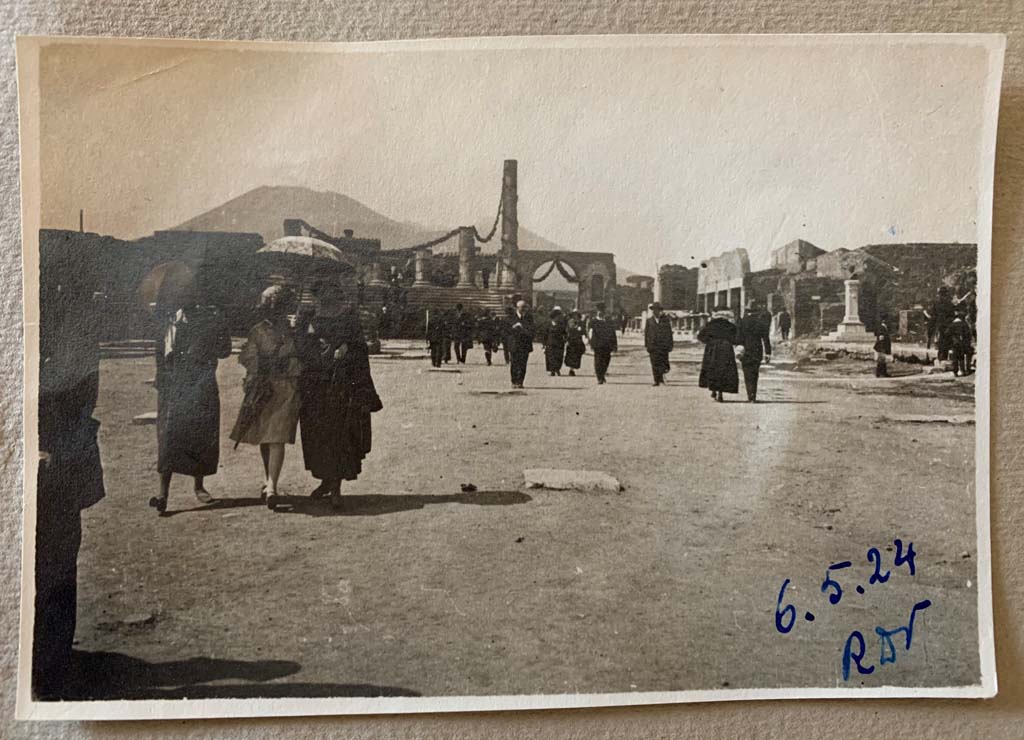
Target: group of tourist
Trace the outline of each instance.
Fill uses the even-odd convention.
[[[973,290],[969,291],[963,296],[955,299],[949,287],[943,286],[937,289],[937,296],[929,311],[924,312],[927,323],[927,346],[936,345],[938,362],[951,362],[955,376],[967,375],[973,372],[972,365],[976,335],[976,304]]]
[[[523,388],[528,360],[536,340],[543,344],[546,370],[550,376],[560,376],[563,367],[568,368],[568,375],[575,376],[581,365],[588,341],[595,357],[595,372],[598,384],[604,384],[612,353],[617,351],[616,323],[605,316],[605,303],[598,303],[588,317],[575,310],[566,315],[558,305],[540,325],[525,301],[517,298],[514,306],[507,307],[503,315],[497,318],[491,309],[485,309],[478,319],[460,303],[452,310],[435,309],[428,312],[426,327],[426,338],[433,367],[438,368],[452,360],[452,349],[454,345],[456,364],[465,364],[468,352],[478,340],[484,351],[486,364],[490,367],[494,355],[501,349],[505,363],[509,366],[512,388]]]
[[[243,401],[231,435],[233,441],[260,447],[264,477],[259,496],[272,510],[279,502],[279,482],[287,445],[295,443],[297,427],[302,426],[302,450],[306,469],[320,482],[310,496],[328,498],[335,509],[341,505],[340,492],[342,481],[358,478],[363,460],[372,448],[370,415],[383,407],[371,377],[367,345],[359,318],[346,307],[340,287],[329,282],[314,286],[316,310],[300,309],[293,323],[288,317],[296,312],[296,297],[290,289],[277,285],[265,289],[260,298],[260,319],[252,328],[238,358],[246,370]],[[200,305],[194,294],[186,294],[172,307],[164,307],[161,333],[156,343],[158,408],[157,427],[160,492],[149,501],[162,514],[166,509],[173,474],[193,476],[195,496],[202,503],[212,502],[203,480],[217,471],[220,446],[220,405],[216,374],[218,361],[231,355],[231,338],[218,310]]]

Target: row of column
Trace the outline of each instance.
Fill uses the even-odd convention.
[[[474,265],[474,259],[477,249],[475,245],[475,235],[472,227],[461,227],[459,234],[459,279],[456,287],[464,288],[476,287]],[[429,248],[425,248],[416,251],[414,256],[415,262],[415,270],[414,287],[422,287],[430,285],[427,265],[431,255]],[[383,266],[376,262],[371,265],[371,276],[368,285],[373,286],[387,286],[383,273]]]

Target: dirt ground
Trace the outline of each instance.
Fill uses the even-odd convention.
[[[612,363],[608,385],[596,386],[589,354],[580,378],[546,376],[541,351],[534,352],[523,395],[478,395],[475,391],[509,387],[507,367],[486,367],[478,347],[461,373],[430,373],[428,358],[400,358],[397,343],[371,364],[385,410],[374,416],[374,447],[359,481],[346,485],[343,511],[305,497],[315,484],[304,471],[299,446],[289,448],[283,479],[287,509],[271,513],[257,499],[263,473],[255,448],[232,450],[227,435],[241,401],[241,370],[234,356],[221,363],[222,425],[221,471],[207,482],[216,504],[199,506],[187,479],[175,478],[167,517],[146,505],[157,486],[155,427],[132,425],[132,416],[155,409],[152,357],[139,353],[103,360],[99,409],[107,498],[84,513],[77,641],[91,696],[168,697],[557,694],[758,687],[964,684],[979,681],[973,424],[892,422],[893,415],[973,414],[973,381],[937,375],[875,379],[865,363],[835,361],[808,368],[765,367],[760,404],[716,403],[696,384],[701,350],[692,344],[676,349],[668,387],[654,388],[639,338],[630,334]],[[625,489],[617,494],[521,489],[526,466],[597,470],[617,476]],[[863,633],[868,674],[842,678],[843,647],[853,629]],[[914,604],[926,599],[932,604],[917,614],[910,650],[897,633],[892,662],[876,629],[906,626]],[[852,566],[833,572],[844,593],[834,606],[821,590],[828,566],[841,560]],[[916,575],[893,563],[895,537],[914,544]],[[871,547],[878,547],[887,582],[871,583]],[[785,578],[783,626],[796,617],[787,635],[776,629],[776,604]]]

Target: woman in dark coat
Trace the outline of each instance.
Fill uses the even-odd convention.
[[[575,371],[580,369],[582,356],[585,352],[584,329],[579,311],[572,311],[566,329],[566,345],[564,358],[565,364],[569,369],[569,376],[575,376]]]
[[[738,393],[739,380],[733,347],[737,339],[737,326],[726,317],[726,311],[714,316],[698,333],[697,339],[706,345],[699,377],[699,386],[710,390],[714,401],[723,401],[723,393]]]
[[[545,331],[545,356],[546,368],[551,376],[560,375],[565,352],[566,338],[566,324],[560,308],[556,306],[551,313]]]
[[[297,328],[299,352],[303,360],[303,373],[300,379],[300,419],[302,444],[305,467],[322,483],[310,494],[315,498],[330,496],[332,508],[341,507],[340,489],[343,480],[356,480],[362,469],[362,461],[372,449],[371,413],[383,409],[371,376],[367,344],[358,318],[346,310],[338,286],[326,285],[316,290],[319,306],[316,316],[301,315]]]
[[[200,503],[209,503],[213,500],[204,487],[204,477],[217,473],[219,458],[220,403],[216,374],[218,361],[231,354],[231,342],[226,323],[217,309],[198,305],[193,297],[187,297],[177,310],[167,311],[156,341],[156,367],[158,460],[157,469],[160,475],[160,493],[149,501],[161,514],[166,510],[171,479],[174,473],[192,476],[194,480],[194,492]]]

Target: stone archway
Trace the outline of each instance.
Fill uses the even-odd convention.
[[[549,269],[558,271],[559,267],[575,278],[577,289],[577,307],[584,312],[593,310],[597,302],[603,302],[610,313],[615,307],[615,297],[616,271],[614,257],[611,253],[544,250],[519,250],[516,256],[516,271],[518,278],[518,286],[524,297],[532,303],[535,279]]]
[[[571,264],[560,258],[555,257],[537,265],[529,276],[531,292],[530,303],[536,308],[549,309],[556,305],[567,311],[575,309],[580,303],[580,298],[584,288],[579,273]],[[549,286],[543,287],[545,282],[549,282]]]

